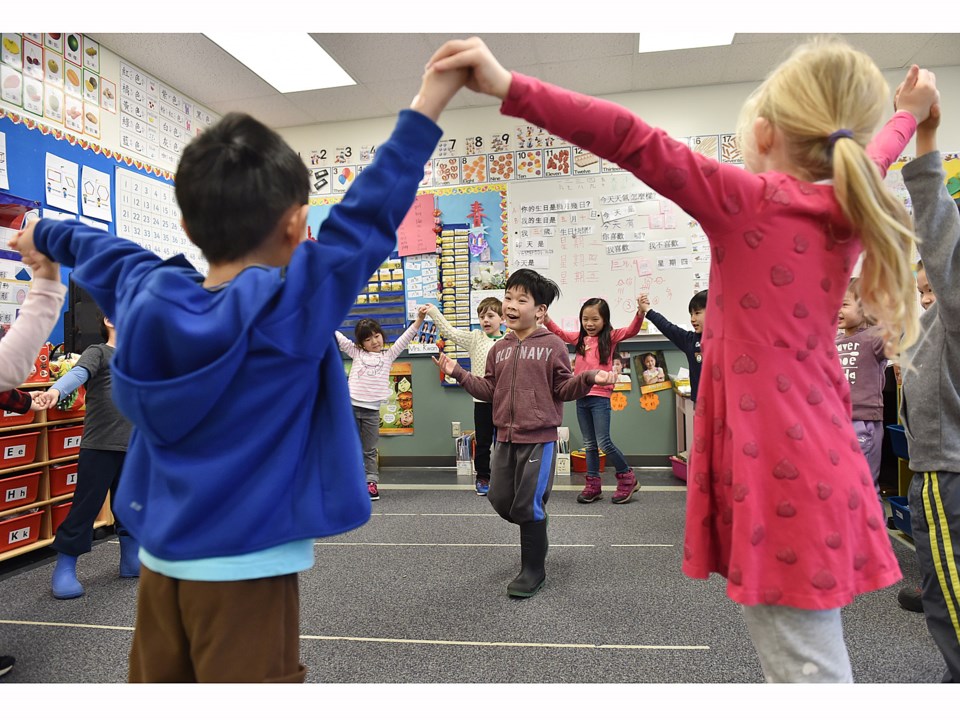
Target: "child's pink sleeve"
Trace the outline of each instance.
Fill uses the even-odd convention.
[[[916,130],[916,119],[910,112],[900,111],[893,115],[890,119],[872,139],[866,150],[867,154],[877,166],[882,176],[886,175],[890,165],[897,160],[913,136]]]
[[[556,323],[551,318],[545,324],[545,326],[549,331],[556,335],[569,344],[576,344],[579,339],[579,331],[575,332],[565,331]]]
[[[695,152],[663,131],[648,125],[640,118],[617,104],[577,93],[514,72],[508,96],[500,106],[503,113],[525,119],[630,172],[658,193],[674,201],[701,223],[707,233],[742,223],[741,209],[754,207],[762,200],[764,187],[762,178],[730,164],[723,164]]]
[[[645,313],[640,312],[634,314],[630,324],[623,328],[614,329],[611,334],[611,338],[613,345],[624,339],[636,336],[641,330]]]
[[[13,323],[9,331],[0,341],[0,390],[14,388],[22,384],[32,371],[41,346],[49,337],[58,319],[66,292],[66,287],[58,281],[36,278],[21,308],[19,315]]]

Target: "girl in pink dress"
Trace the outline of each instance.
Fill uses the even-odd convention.
[[[449,41],[434,54],[428,68],[469,68],[468,88],[503,98],[502,113],[519,117],[619,165],[698,219],[711,243],[710,291],[703,340],[703,377],[697,402],[686,519],[683,570],[689,577],[725,576],[728,596],[740,605],[768,682],[851,682],[852,674],[843,637],[839,611],[859,594],[894,584],[901,576],[867,466],[850,421],[849,392],[834,343],[837,315],[854,262],[864,249],[861,284],[864,306],[877,320],[891,356],[914,341],[918,331],[909,252],[914,238],[905,208],[882,185],[881,174],[895,161],[938,97],[931,73],[912,67],[899,91],[898,111],[866,148],[890,100],[887,84],[871,58],[838,41],[816,42],[798,48],[749,98],[741,114],[741,145],[748,170],[700,155],[616,104],[581,95],[503,69],[479,38]]]
[[[611,440],[610,431],[612,385],[595,385],[588,395],[576,401],[578,421],[584,442],[587,469],[584,488],[576,499],[580,503],[592,503],[602,497],[599,458],[600,450],[614,466],[617,486],[611,500],[615,504],[627,504],[639,487],[635,474],[620,451]],[[575,375],[590,370],[613,370],[617,346],[620,341],[637,335],[642,327],[644,313],[638,309],[628,326],[614,329],[610,323],[610,307],[603,298],[588,298],[580,308],[580,331],[566,331],[546,316],[544,326],[567,343],[575,346]]]

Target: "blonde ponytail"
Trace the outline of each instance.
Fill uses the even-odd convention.
[[[865,252],[860,277],[860,292],[865,312],[874,318],[886,343],[886,355],[891,358],[916,342],[919,331],[914,281],[911,265],[912,243],[917,242],[907,210],[883,184],[879,171],[865,150],[889,105],[889,87],[873,60],[837,38],[817,38],[795,49],[789,58],[774,70],[744,105],[738,130],[744,141],[744,158],[754,151],[751,127],[758,116],[768,119],[784,136],[793,170],[799,179],[811,182],[832,178],[837,199],[854,232],[861,237]]]
[[[918,313],[914,295],[915,285],[911,259],[913,244],[919,241],[912,229],[912,222],[904,207],[884,185],[876,166],[861,146],[854,142],[842,139],[835,143],[833,154],[834,188],[839,204],[861,239],[865,253],[859,277],[859,294],[865,313],[875,319],[886,344],[886,356],[894,357],[913,344],[919,335]]]

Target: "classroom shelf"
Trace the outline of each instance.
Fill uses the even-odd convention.
[[[32,502],[0,511],[0,521],[8,520],[28,511],[40,511],[42,515],[37,539],[33,542],[0,552],[0,562],[50,545],[54,539],[52,528],[52,506],[68,501],[73,497],[72,493],[50,496],[50,466],[77,462],[78,455],[55,458],[49,456],[49,429],[72,425],[83,425],[83,416],[52,421],[48,421],[46,411],[35,411],[34,422],[26,424],[0,428],[0,438],[30,432],[39,432],[35,456],[31,462],[16,466],[0,469],[0,479],[35,470],[40,470],[37,498]],[[114,524],[114,519],[110,510],[109,495],[94,523],[95,528]],[[51,383],[31,383],[20,386],[24,390],[49,387]]]

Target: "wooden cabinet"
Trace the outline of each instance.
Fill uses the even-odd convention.
[[[67,413],[52,410],[34,412],[21,416],[0,412],[0,561],[50,545],[55,537],[54,522],[66,515],[64,504],[70,502],[73,494],[69,489],[75,481],[74,471],[63,467],[77,462],[84,413]],[[96,520],[94,528],[114,523],[108,498]],[[50,387],[50,382],[20,386],[26,391]]]

